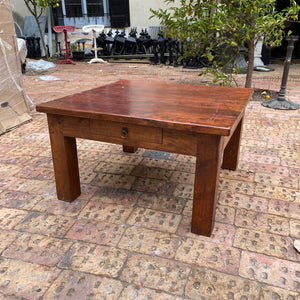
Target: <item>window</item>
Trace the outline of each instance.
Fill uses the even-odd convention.
[[[69,18],[79,18],[84,16],[91,17],[103,17],[104,15],[104,6],[103,1],[107,1],[105,0],[66,0],[62,1],[62,3],[63,8],[64,6],[65,12],[65,16]]]
[[[82,27],[88,24],[101,24],[105,26],[110,26],[114,28],[121,28],[130,26],[129,4],[129,0],[61,0],[61,5],[58,7],[52,9],[54,21],[54,26],[61,25],[75,26],[78,28]]]
[[[109,0],[109,6],[110,14],[111,26],[116,28],[125,27],[129,27],[130,25],[129,5],[129,0]]]
[[[103,1],[91,0],[86,0],[87,9],[87,13],[88,17],[91,17],[104,16]]]
[[[65,4],[66,14],[67,17],[82,17],[82,7],[81,0],[65,0]]]

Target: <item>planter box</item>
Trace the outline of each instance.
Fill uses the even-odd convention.
[[[73,59],[76,60],[80,60],[84,59],[84,51],[72,51]]]

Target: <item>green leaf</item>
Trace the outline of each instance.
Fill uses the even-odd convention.
[[[291,6],[280,12],[275,11],[275,6],[276,0],[221,0],[217,1],[209,0],[180,0],[180,6],[174,6],[175,0],[165,0],[166,5],[173,5],[164,10],[160,9],[156,10],[151,9],[152,14],[151,18],[157,18],[162,26],[166,27],[166,32],[168,36],[175,37],[182,41],[185,52],[183,57],[200,55],[209,59],[213,58],[213,63],[206,72],[210,72],[214,77],[215,83],[219,82],[231,84],[234,80],[233,76],[223,73],[223,62],[216,62],[215,53],[220,52],[220,45],[226,43],[236,49],[246,44],[251,44],[255,37],[263,36],[265,43],[272,46],[279,45],[285,34],[284,29],[287,20],[296,20],[299,12],[299,7],[295,0],[291,0]],[[218,54],[228,58],[228,54],[224,55],[227,49],[226,47],[223,52]]]

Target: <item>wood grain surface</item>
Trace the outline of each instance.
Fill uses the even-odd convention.
[[[196,85],[167,83],[161,82],[153,82],[121,80],[117,82],[97,88],[79,93],[41,104],[36,107],[37,111],[41,112],[79,117],[93,119],[102,119],[108,121],[115,121],[140,125],[189,131],[194,132],[224,135],[230,135],[233,126],[245,108],[245,106],[252,94],[252,89],[223,87],[215,87]]]

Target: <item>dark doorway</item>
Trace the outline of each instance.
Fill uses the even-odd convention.
[[[129,3],[129,0],[109,0],[109,7],[111,26],[113,28],[120,28],[129,27],[130,25]]]
[[[271,51],[271,58],[274,60],[284,60],[286,55],[286,51],[287,43],[284,38],[282,42],[281,46],[272,48]],[[299,21],[297,22],[287,22],[287,25],[285,30],[287,33],[290,29],[292,31],[292,35],[298,35],[300,40],[300,25]],[[286,8],[290,5],[290,1],[286,0],[277,0],[276,3],[276,9],[277,11],[281,11]],[[295,59],[299,60],[300,58],[300,43],[299,39],[296,43],[295,41],[295,46],[292,59],[295,60]],[[300,0],[296,0],[297,4],[300,5]],[[299,20],[300,18],[300,14],[299,12],[298,19]]]

